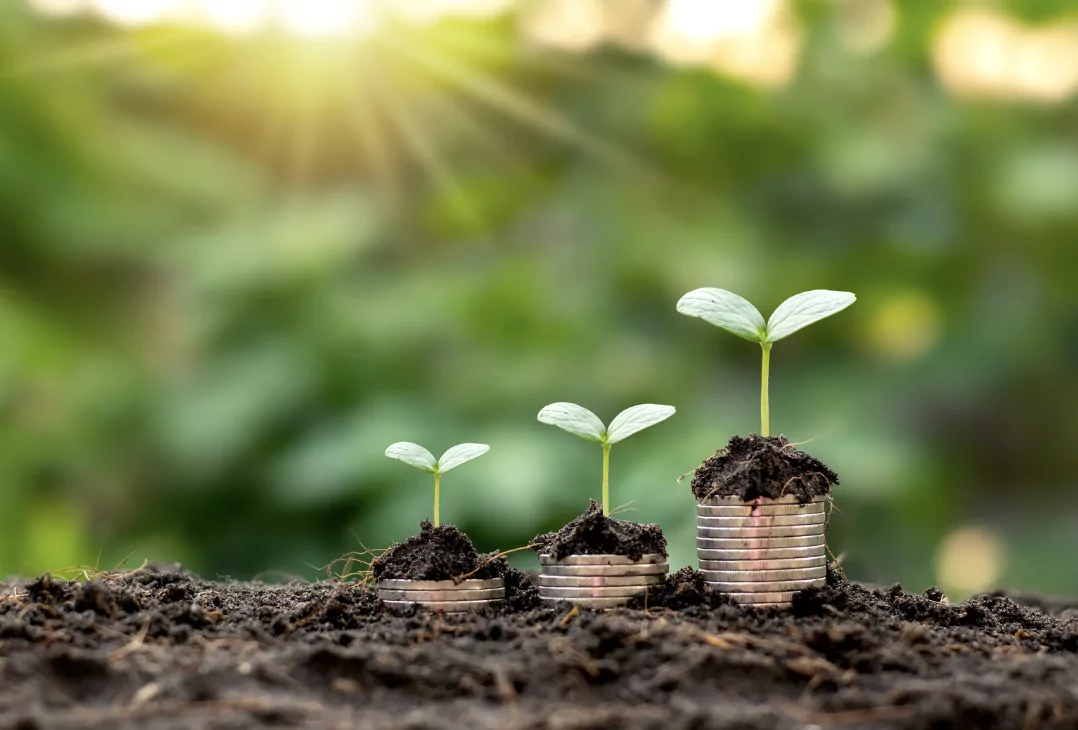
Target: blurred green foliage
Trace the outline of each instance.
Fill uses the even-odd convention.
[[[820,287],[857,292],[857,306],[791,339],[772,361],[772,424],[840,473],[831,544],[855,578],[924,588],[935,581],[938,546],[955,528],[980,524],[1005,543],[1001,586],[1072,594],[1078,586],[1074,435],[1078,421],[1078,250],[1078,147],[1074,99],[1052,106],[962,101],[940,87],[929,64],[929,43],[947,4],[902,3],[899,32],[885,49],[858,56],[838,42],[830,3],[801,6],[806,36],[798,73],[787,87],[771,91],[609,48],[578,55],[540,51],[519,40],[513,19],[417,30],[410,46],[375,37],[358,46],[312,48],[274,35],[240,41],[176,27],[124,32],[86,19],[45,21],[9,2],[0,13],[0,510],[0,574],[27,573],[73,565],[177,559],[208,576],[248,577],[269,570],[309,576],[342,552],[404,539],[431,510],[428,481],[382,456],[394,440],[418,441],[437,451],[462,440],[490,443],[491,454],[442,491],[442,518],[467,530],[481,550],[513,548],[577,515],[600,490],[599,466],[591,449],[536,423],[536,412],[551,400],[579,401],[606,420],[633,402],[674,403],[678,415],[621,451],[610,475],[617,501],[633,502],[622,517],[662,523],[676,566],[693,562],[694,502],[682,475],[758,419],[758,352],[674,312],[678,296],[699,285],[728,287],[769,310],[794,292]]]

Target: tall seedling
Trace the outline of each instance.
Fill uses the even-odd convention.
[[[389,446],[384,454],[388,457],[399,460],[419,470],[434,474],[434,516],[433,523],[436,528],[440,525],[440,514],[439,507],[441,475],[488,452],[491,447],[483,444],[467,443],[454,446],[449,449],[438,459],[422,446],[409,442],[398,442]]]
[[[715,288],[700,288],[685,294],[677,304],[677,312],[700,318],[744,339],[759,343],[762,349],[761,410],[761,436],[769,436],[769,371],[770,351],[773,343],[788,336],[809,325],[845,309],[857,301],[853,293],[827,290],[812,290],[791,297],[778,306],[766,323],[758,310],[748,301],[732,292]]]
[[[626,409],[616,416],[608,427],[590,410],[572,403],[558,402],[545,407],[538,413],[538,421],[555,426],[586,440],[601,444],[603,449],[602,502],[603,514],[608,517],[610,512],[609,487],[609,458],[611,446],[640,431],[667,419],[675,413],[675,408],[667,405],[643,404]]]

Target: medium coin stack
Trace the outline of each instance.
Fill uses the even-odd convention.
[[[788,606],[796,592],[807,588],[822,587],[826,582],[826,497],[818,497],[802,506],[794,496],[775,499],[761,498],[748,502],[736,497],[711,497],[698,505],[697,549],[701,572],[710,587],[729,594],[739,603],[766,606]]]
[[[571,555],[558,560],[547,554],[542,554],[538,557],[542,568],[536,585],[544,602],[569,601],[589,608],[606,609],[625,605],[631,598],[664,581],[668,568],[666,557],[658,554],[644,554],[636,561],[620,555]]]
[[[388,606],[401,606],[418,604],[432,611],[449,612],[465,612],[500,605],[504,600],[505,594],[504,581],[501,577],[493,579],[468,579],[457,583],[451,580],[432,581],[397,579],[388,579],[377,582],[378,595]]]

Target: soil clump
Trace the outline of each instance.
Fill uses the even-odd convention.
[[[819,460],[792,446],[784,435],[764,437],[753,434],[747,437],[733,436],[725,447],[706,460],[695,470],[691,486],[694,495],[699,501],[711,496],[735,496],[747,501],[761,497],[774,499],[785,496],[795,496],[803,504],[816,497],[827,495],[839,482],[836,474]]]
[[[550,554],[559,559],[569,555],[590,555],[611,554],[625,556],[633,560],[639,560],[643,554],[660,554],[666,557],[666,540],[659,525],[638,523],[604,516],[601,505],[593,499],[585,512],[555,532],[538,535],[531,541],[538,554]]]

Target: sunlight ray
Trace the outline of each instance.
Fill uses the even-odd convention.
[[[402,193],[399,181],[399,173],[388,151],[389,147],[371,106],[364,103],[362,96],[349,86],[347,77],[341,73],[337,78],[341,96],[347,102],[350,126],[356,132],[356,140],[362,153],[373,162],[373,174],[378,188],[385,193],[392,208],[396,209],[400,205]],[[372,87],[378,80],[367,77],[366,89]]]
[[[474,207],[469,202],[464,192],[454,179],[450,168],[444,161],[436,147],[429,142],[415,123],[407,114],[398,100],[379,85],[375,85],[385,108],[399,129],[405,142],[428,172],[437,186],[443,189],[448,196],[454,209],[476,230],[484,229],[483,223]]]
[[[54,52],[5,69],[0,69],[0,78],[18,77],[60,72],[76,69],[108,65],[112,63],[126,61],[150,51],[158,51],[173,47],[180,47],[190,42],[190,36],[182,32],[172,32],[162,29],[150,34],[141,34],[136,37],[125,34],[118,34],[105,40],[89,43],[61,52]]]
[[[432,100],[436,110],[435,118],[443,120],[446,127],[455,127],[470,139],[480,144],[486,149],[498,155],[520,171],[531,173],[518,149],[508,142],[496,127],[482,118],[477,109],[471,106],[464,99],[441,96]]]
[[[508,87],[493,79],[478,74],[448,57],[434,58],[425,51],[386,35],[384,40],[404,55],[410,58],[433,74],[449,81],[493,108],[537,130],[574,144],[583,150],[608,163],[632,172],[655,176],[654,172],[643,162],[620,148],[578,127],[562,116],[523,94]]]
[[[315,132],[314,127],[316,122],[318,101],[316,86],[312,83],[300,84],[296,112],[296,122],[291,143],[289,163],[289,178],[295,190],[301,190],[309,183],[313,163]]]

